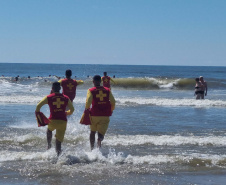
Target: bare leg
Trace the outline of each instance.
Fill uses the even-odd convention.
[[[90,133],[90,142],[91,150],[93,150],[95,141],[95,136],[96,132],[92,131]]]
[[[201,99],[204,99],[204,94],[202,94],[201,97]]]
[[[200,93],[199,95],[198,93],[196,96],[196,99],[200,99],[201,97]]]
[[[51,148],[52,134],[52,130],[51,132],[48,128],[47,130],[47,145],[48,143],[47,149],[50,149]]]
[[[101,142],[103,141],[104,137],[103,135],[98,132],[98,141],[97,139],[98,148],[101,148]]]
[[[56,149],[57,155],[58,157],[61,153],[62,152],[61,147],[61,142],[56,139]]]
[[[101,149],[101,140],[98,139],[97,144],[99,149],[100,147]]]

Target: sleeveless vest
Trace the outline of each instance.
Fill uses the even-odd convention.
[[[49,108],[50,106],[50,115],[49,119],[52,120],[52,119],[61,120],[67,121],[67,118],[66,113],[65,113],[69,98],[66,96],[60,93],[53,93],[47,96],[48,102]]]
[[[63,92],[62,93],[70,98],[71,101],[73,101],[76,95],[76,93],[77,81],[72,79],[66,79],[68,78],[64,79],[61,81],[61,85],[63,89]]]
[[[111,106],[109,98],[110,93],[110,89],[109,89],[105,87],[99,86],[101,87],[94,87],[89,89],[89,90],[92,94],[93,98],[92,102],[91,115],[92,116],[111,116]]]
[[[108,76],[105,77],[104,75],[102,78],[103,82],[103,86],[109,88],[110,88],[110,77]]]

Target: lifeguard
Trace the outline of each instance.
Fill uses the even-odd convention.
[[[46,104],[48,104],[50,109],[50,114],[49,119],[50,123],[48,124],[47,135],[47,141],[48,145],[47,149],[51,149],[52,131],[56,130],[56,136],[55,134],[56,140],[56,151],[58,156],[60,155],[61,151],[61,144],[63,141],[66,129],[67,123],[67,115],[71,115],[73,113],[74,109],[74,108],[70,100],[67,96],[60,93],[60,88],[61,90],[60,83],[55,81],[52,85],[52,93],[49,95],[43,98],[38,104],[36,108],[36,113],[39,113],[42,106]],[[70,108],[68,109],[70,110],[66,111],[66,107]]]
[[[107,77],[107,72],[102,73],[105,75],[102,77],[101,78],[102,83],[103,81],[103,86],[111,89],[111,83],[110,85],[111,80],[114,84],[116,84],[114,80],[112,80],[112,78],[108,76]]]
[[[93,76],[93,81],[94,87],[88,89],[87,94],[86,104],[85,106],[86,110],[88,110],[92,103],[92,106],[90,110],[91,120],[90,130],[91,129],[90,135],[90,139],[91,151],[94,147],[95,139],[95,135],[97,131],[98,133],[97,145],[100,149],[101,145],[102,140],[103,141],[105,133],[106,133],[110,120],[109,116],[110,117],[115,107],[115,101],[114,97],[111,92],[110,89],[102,86],[100,86],[101,82],[101,76],[97,75]]]
[[[58,81],[61,85],[63,89],[63,94],[69,97],[72,103],[76,95],[76,91],[77,85],[79,85],[85,83],[81,80],[75,80],[71,79],[72,73],[72,71],[70,70],[66,70],[65,74],[66,76],[66,78]]]

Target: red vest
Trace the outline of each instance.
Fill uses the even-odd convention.
[[[101,87],[94,87],[89,89],[92,94],[93,98],[92,102],[91,115],[92,116],[111,116],[112,112],[111,111],[111,106],[109,97],[110,91],[111,90],[105,87],[99,86]]]
[[[48,104],[50,108],[50,115],[49,119],[52,120],[52,119],[61,120],[67,121],[66,110],[66,108],[68,103],[69,97],[66,96],[60,93],[53,93],[47,96],[48,102]]]
[[[70,98],[71,101],[73,101],[76,95],[76,93],[77,81],[72,79],[66,79],[68,78],[64,79],[61,81],[61,86],[63,87],[63,91],[62,93]]]
[[[110,88],[110,79],[112,79],[108,76],[103,76],[102,78],[103,82],[103,86],[109,88]]]

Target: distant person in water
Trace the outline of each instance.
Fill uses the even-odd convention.
[[[60,155],[61,151],[61,144],[63,141],[66,129],[67,123],[67,115],[71,115],[74,111],[74,108],[69,98],[66,96],[60,93],[60,88],[61,90],[60,83],[55,81],[52,85],[52,94],[49,95],[43,98],[38,104],[36,108],[36,112],[40,112],[41,107],[46,104],[48,104],[50,109],[50,116],[49,118],[50,122],[48,126],[47,133],[47,141],[48,145],[47,149],[50,149],[51,147],[52,135],[52,131],[56,130],[56,136],[55,134],[56,140],[56,151],[58,156]],[[66,107],[70,108],[68,109],[70,110],[66,111]]]
[[[77,85],[79,85],[85,83],[81,80],[74,80],[71,78],[72,74],[72,72],[69,68],[65,73],[66,77],[65,79],[62,79],[58,81],[61,85],[63,89],[63,94],[69,97],[71,101],[72,103],[76,95],[76,89]]]
[[[196,97],[196,99],[201,99],[201,95],[205,93],[202,91],[203,84],[200,82],[199,78],[195,78],[196,83],[195,88],[195,94],[194,94]]]
[[[204,99],[204,95],[207,96],[207,90],[208,90],[207,86],[207,82],[205,81],[204,80],[203,76],[200,76],[199,79],[202,85],[203,85],[201,90],[203,94],[201,95],[201,99]]]
[[[104,87],[100,85],[101,83],[101,76],[97,75],[93,76],[93,81],[94,87],[88,89],[86,102],[85,109],[89,109],[92,104],[92,106],[90,111],[91,117],[91,121],[90,130],[91,128],[90,137],[90,142],[91,150],[93,150],[95,142],[95,137],[97,131],[98,133],[97,145],[99,149],[101,146],[101,142],[103,141],[105,133],[106,133],[110,120],[109,116],[110,117],[115,107],[115,100],[109,88]]]
[[[111,89],[111,81],[115,84],[117,84],[113,81],[115,80],[112,80],[112,78],[108,76],[107,77],[107,72],[102,73],[105,75],[101,78],[102,83],[103,81],[103,86]]]
[[[19,79],[19,76],[18,76],[16,77],[15,78],[16,83]]]

